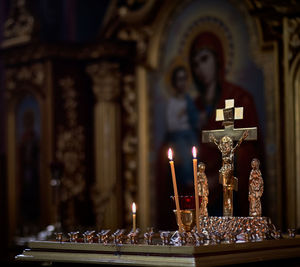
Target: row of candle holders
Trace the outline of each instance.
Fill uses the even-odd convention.
[[[64,238],[64,234],[61,232],[55,233],[56,241],[60,242],[81,243],[97,243],[108,244],[112,243],[117,244],[123,244],[127,243],[134,244],[138,244],[140,237],[140,230],[139,228],[134,231],[132,230],[128,233],[127,229],[117,229],[114,233],[109,229],[102,230],[97,233],[94,230],[90,231],[86,231],[80,236],[80,231],[74,231],[67,234],[68,238]],[[145,240],[147,244],[153,244],[152,240],[154,235],[154,230],[150,230],[144,233]]]
[[[125,229],[119,229],[113,232],[109,229],[103,230],[97,233],[94,231],[87,231],[81,234],[77,231],[68,233],[67,238],[61,232],[56,234],[56,241],[61,242],[114,244],[118,245],[123,244],[136,244],[159,245],[195,245],[227,243],[245,242],[260,241],[272,239],[279,239],[283,238],[280,230],[277,230],[269,218],[265,217],[205,217],[201,219],[201,230],[199,233],[194,229],[188,232],[168,231],[160,231],[156,232],[150,227],[142,236],[140,229],[128,231]],[[288,229],[288,234],[289,238],[293,238],[296,236],[295,229]]]

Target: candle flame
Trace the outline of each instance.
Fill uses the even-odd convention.
[[[197,153],[196,148],[197,147],[193,146],[192,151],[193,157],[196,158],[197,157]]]
[[[136,206],[135,202],[133,202],[132,207],[132,213],[134,213],[135,215],[136,211]]]
[[[173,160],[173,153],[171,148],[169,148],[168,153],[168,157],[170,161]]]

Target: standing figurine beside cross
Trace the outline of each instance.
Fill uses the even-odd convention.
[[[223,216],[233,216],[233,190],[238,191],[238,179],[234,175],[234,153],[244,140],[257,140],[257,127],[245,128],[234,128],[234,120],[243,119],[243,107],[234,107],[234,99],[225,100],[225,109],[216,109],[216,121],[221,121],[225,129],[210,130],[206,130],[202,131],[202,142],[205,143],[214,142],[222,154],[222,166],[219,172],[219,183],[223,185]],[[234,147],[233,145],[233,141],[238,141]]]

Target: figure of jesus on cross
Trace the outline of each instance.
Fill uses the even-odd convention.
[[[214,142],[222,154],[222,166],[219,172],[219,181],[223,186],[223,216],[233,216],[233,190],[238,191],[238,179],[234,175],[234,154],[236,150],[241,144],[245,140],[257,140],[257,127],[246,128],[242,128],[234,129],[234,120],[243,119],[243,107],[234,107],[234,99],[229,100],[225,100],[225,109],[217,109],[216,114],[216,121],[223,121],[224,129],[213,130],[207,131],[202,131],[202,142],[206,143],[210,142]],[[233,141],[238,141],[234,147],[233,145]]]

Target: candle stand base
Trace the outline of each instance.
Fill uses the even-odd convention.
[[[269,264],[271,260],[274,266],[274,260],[284,259],[284,264],[289,266],[289,259],[299,259],[300,251],[300,240],[299,236],[292,238],[285,236],[278,240],[267,240],[259,242],[246,242],[224,243],[216,244],[211,242],[195,245],[186,244],[182,246],[158,243],[154,242],[152,246],[144,243],[134,244],[118,244],[111,242],[107,244],[103,243],[98,243],[96,240],[92,243],[76,242],[62,241],[64,242],[50,241],[34,241],[28,243],[28,247],[20,254],[15,257],[17,261],[42,263],[46,264],[53,263],[53,265],[64,263],[73,264],[84,266],[92,264],[97,264],[131,266],[180,266],[184,267],[189,266],[214,266],[250,263],[258,262],[260,264],[264,261]],[[290,265],[296,266],[294,263]]]
[[[229,242],[242,241],[259,241],[269,239],[279,239],[281,234],[279,230],[278,231],[273,223],[272,225],[271,219],[267,217],[205,217],[200,218],[200,227],[201,231],[197,234],[203,237],[204,240],[213,241]]]

